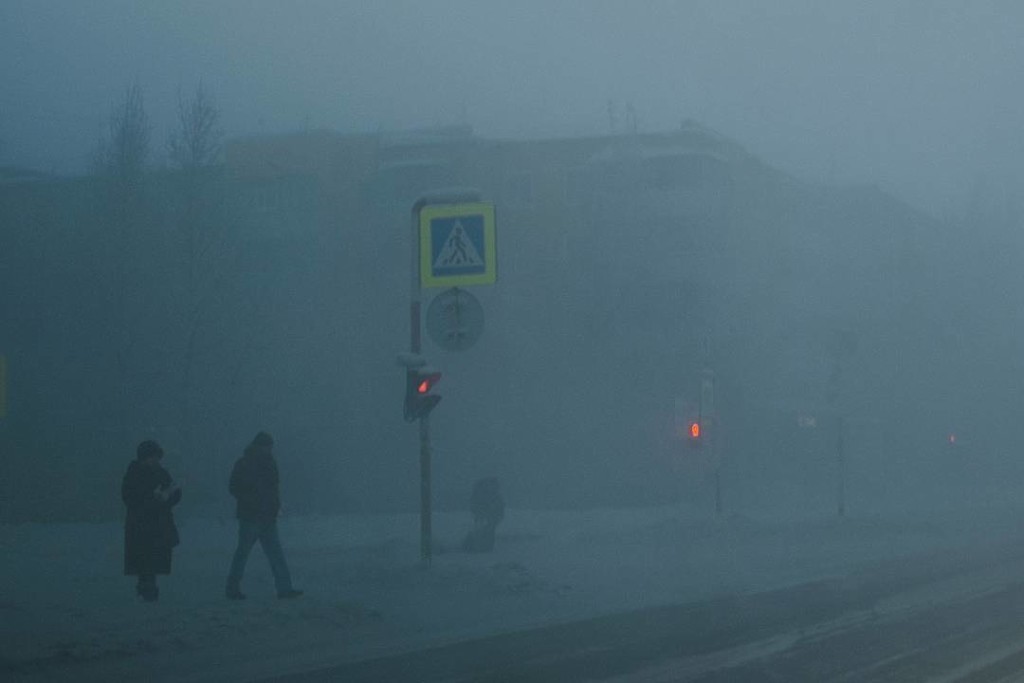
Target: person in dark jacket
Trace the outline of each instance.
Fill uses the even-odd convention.
[[[226,597],[235,600],[245,599],[240,587],[248,557],[255,542],[259,541],[273,573],[278,597],[283,599],[299,597],[303,592],[294,588],[280,542],[277,526],[277,517],[280,507],[278,468],[272,452],[274,442],[271,436],[265,432],[259,432],[246,448],[242,457],[236,461],[230,477],[229,490],[236,499],[239,524],[237,549],[234,554],[226,585]]]
[[[164,452],[155,441],[147,440],[138,444],[135,461],[131,462],[122,480],[122,498],[127,509],[125,521],[124,574],[138,576],[136,593],[148,602],[156,601],[160,597],[155,576],[169,574],[171,570],[172,549],[179,544],[179,534],[174,522],[172,509],[181,499],[180,487],[160,464]]]

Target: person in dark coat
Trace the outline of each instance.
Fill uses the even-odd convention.
[[[237,500],[236,510],[239,523],[237,545],[227,579],[225,594],[228,599],[240,600],[246,597],[240,590],[240,585],[251,549],[258,539],[267,558],[274,577],[278,597],[283,599],[299,597],[303,592],[294,588],[278,535],[277,516],[280,509],[279,476],[277,465],[272,452],[274,442],[271,436],[265,432],[259,432],[246,448],[242,457],[236,461],[230,477],[229,491]]]
[[[173,517],[172,509],[181,499],[180,487],[160,464],[164,452],[155,441],[147,440],[138,444],[136,461],[131,462],[122,480],[122,498],[127,510],[125,521],[124,574],[138,576],[136,593],[147,601],[155,601],[160,597],[155,576],[170,574],[173,548],[179,544],[179,535]]]
[[[463,549],[468,552],[490,552],[494,547],[496,528],[504,516],[505,506],[500,490],[498,479],[494,477],[486,477],[477,481],[473,488],[470,500],[470,507],[474,522],[474,526],[464,539]]]

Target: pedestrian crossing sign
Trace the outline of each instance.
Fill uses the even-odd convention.
[[[422,287],[446,287],[493,284],[496,280],[495,206],[490,203],[466,203],[468,204],[428,205],[422,208],[419,215],[420,245],[420,281]]]

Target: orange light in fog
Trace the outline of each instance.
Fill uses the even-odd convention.
[[[699,422],[693,422],[690,424],[689,433],[691,438],[695,439],[700,438],[701,434],[701,427]]]

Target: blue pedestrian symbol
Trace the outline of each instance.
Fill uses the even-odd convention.
[[[481,274],[485,273],[486,265],[483,257],[485,240],[484,235],[484,217],[480,215],[465,215],[445,218],[435,218],[430,222],[431,270],[434,277]]]

